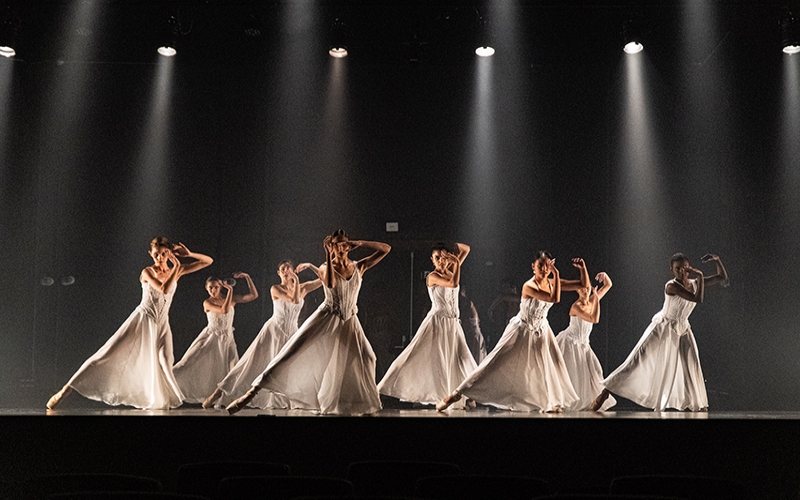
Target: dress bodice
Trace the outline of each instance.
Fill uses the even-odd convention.
[[[208,328],[211,333],[222,337],[232,335],[233,330],[234,311],[234,307],[230,307],[229,311],[225,314],[208,311],[206,312],[208,320]]]
[[[520,321],[528,326],[530,330],[537,334],[542,333],[542,326],[547,323],[547,316],[548,310],[552,307],[553,303],[548,302],[533,298],[522,297],[520,305],[520,311],[517,316]]]
[[[282,332],[288,336],[294,335],[298,328],[298,319],[304,303],[303,298],[297,304],[281,299],[273,300],[273,314],[271,319],[276,323]]]
[[[323,306],[338,316],[345,321],[356,315],[358,311],[357,306],[357,300],[362,280],[356,263],[354,261],[355,269],[349,280],[344,278],[340,275],[337,276],[336,284],[333,288],[323,287],[325,298]]]
[[[677,295],[667,295],[665,289],[665,301],[662,309],[659,313],[662,317],[664,319],[688,324],[688,318],[695,307],[697,303],[685,299]],[[695,291],[697,286],[696,280],[689,280],[692,287],[691,293]]]
[[[568,327],[561,334],[576,344],[590,344],[590,334],[592,330],[593,324],[583,319],[576,316],[570,316],[570,322]]]
[[[176,287],[173,285],[169,292],[165,294],[156,288],[151,286],[146,282],[140,282],[142,286],[142,299],[138,309],[142,310],[147,315],[157,321],[167,316]]]
[[[437,316],[458,319],[459,317],[459,305],[458,301],[459,293],[459,286],[452,288],[435,285],[427,288],[432,304],[431,313]]]

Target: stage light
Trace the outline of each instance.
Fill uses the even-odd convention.
[[[344,21],[339,17],[336,17],[331,25],[330,34],[329,53],[332,57],[339,58],[343,58],[348,56],[349,36],[348,27]]]
[[[635,54],[641,52],[643,49],[643,45],[641,42],[641,34],[636,25],[632,20],[627,20],[623,26],[623,51],[629,54]]]
[[[492,57],[495,53],[495,49],[490,45],[486,18],[478,13],[477,26],[477,47],[475,50],[475,54],[481,57]]]
[[[176,56],[177,51],[177,39],[180,33],[180,27],[176,16],[171,15],[162,28],[160,44],[157,50],[160,55],[168,57]]]
[[[790,11],[783,14],[780,22],[781,30],[782,51],[787,54],[794,54],[800,52],[800,21]]]
[[[8,58],[16,56],[16,40],[21,24],[21,19],[11,11],[11,7],[7,6],[0,20],[0,56]]]

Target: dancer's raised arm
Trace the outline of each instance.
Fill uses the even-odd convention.
[[[603,284],[599,288],[595,287],[595,293],[597,296],[598,300],[602,299],[609,290],[613,285],[612,281],[606,272],[601,272],[596,275],[595,280]]]
[[[573,258],[571,261],[572,266],[580,270],[580,278],[577,280],[572,280],[560,279],[561,291],[576,291],[580,288],[588,289],[591,286],[587,269],[586,268],[584,260],[581,258]]]
[[[175,244],[172,250],[173,254],[178,257],[195,259],[195,261],[187,264],[182,264],[179,273],[179,277],[183,275],[193,273],[210,265],[213,263],[213,259],[206,255],[189,251],[187,247],[182,243]]]
[[[350,240],[351,250],[357,247],[363,247],[375,250],[373,253],[357,261],[357,265],[361,274],[362,274],[382,260],[391,250],[391,246],[385,243],[379,242],[360,240]]]
[[[719,257],[714,254],[707,254],[701,258],[701,262],[714,262],[716,267],[716,274],[704,278],[705,286],[711,286],[720,283],[725,283],[728,279],[728,274]]]
[[[248,273],[238,272],[233,275],[234,278],[244,279],[247,283],[248,287],[248,293],[241,295],[236,293],[233,297],[233,302],[237,304],[250,302],[258,298],[259,295],[254,283]]]

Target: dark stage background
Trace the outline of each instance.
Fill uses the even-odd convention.
[[[780,3],[684,1],[635,4],[511,2],[476,3],[184,2],[177,13],[183,34],[174,59],[159,57],[155,50],[158,27],[176,6],[157,2],[34,2],[15,5],[24,15],[16,59],[0,60],[0,388],[4,407],[41,406],[114,331],[140,301],[139,272],[150,263],[148,241],[164,234],[216,259],[211,270],[182,278],[170,314],[177,360],[205,325],[203,281],[208,273],[251,272],[262,294],[257,302],[236,307],[236,339],[242,353],[273,309],[268,295],[279,260],[322,262],[322,237],[341,226],[354,238],[389,241],[394,251],[364,278],[359,316],[378,356],[380,376],[424,316],[427,302],[424,280],[430,245],[437,240],[464,241],[473,247],[462,273],[492,344],[503,327],[488,319],[487,310],[504,281],[519,286],[529,277],[533,252],[549,248],[566,278],[576,276],[567,260],[583,256],[592,274],[606,270],[614,281],[591,342],[607,373],[622,362],[662,303],[670,254],[681,250],[706,272],[698,257],[718,252],[731,273],[731,287],[710,289],[692,316],[712,409],[800,410],[800,342],[796,326],[800,205],[800,55],[783,55],[779,43]],[[335,16],[348,21],[352,55],[339,61],[327,55],[326,39]],[[481,12],[498,53],[490,59],[476,58],[469,43]],[[620,30],[631,17],[643,28],[645,50],[636,56],[623,54]],[[549,313],[556,333],[568,323],[569,295]],[[385,233],[386,222],[398,222],[398,233]]]

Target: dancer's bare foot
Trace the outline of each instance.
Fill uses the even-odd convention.
[[[546,413],[563,413],[563,409],[562,407],[557,405],[558,406],[555,406],[546,411]]]
[[[477,402],[474,400],[470,398],[466,398],[468,399],[465,402],[465,407],[468,409],[476,409],[477,407]]]
[[[448,396],[443,400],[441,402],[437,403],[436,408],[438,412],[443,412],[450,406],[461,399],[462,395],[458,392],[454,392]]]
[[[255,387],[251,387],[245,395],[239,398],[229,405],[228,405],[226,409],[228,413],[232,415],[240,411],[245,408],[250,401],[258,394],[259,388]]]
[[[222,395],[222,390],[217,387],[214,392],[203,401],[202,406],[203,409],[209,409],[213,408],[214,404]]]
[[[595,399],[590,408],[591,410],[596,412],[599,411],[603,404],[607,399],[610,395],[610,391],[604,389],[599,396]]]
[[[65,385],[62,389],[52,396],[48,401],[46,407],[48,410],[52,410],[56,408],[59,404],[71,394],[73,390],[69,385]]]

